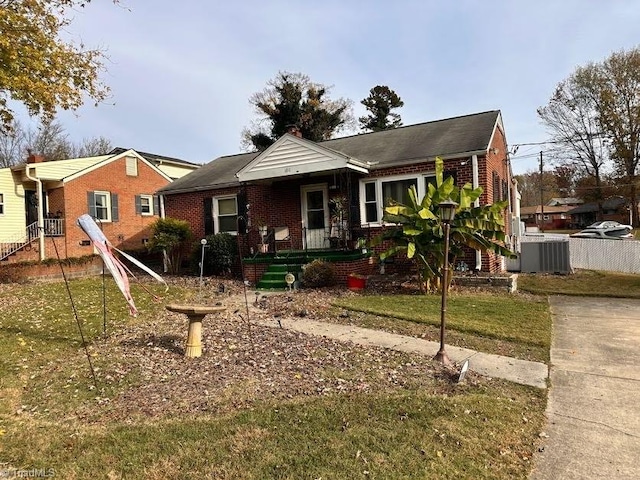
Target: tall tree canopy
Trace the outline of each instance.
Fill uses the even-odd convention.
[[[603,170],[608,159],[608,153],[598,120],[597,103],[591,94],[586,90],[582,84],[584,80],[581,73],[577,72],[558,85],[547,105],[538,109],[537,113],[550,132],[552,141],[557,145],[551,152],[560,168],[564,167],[576,171],[579,177],[592,178],[585,181],[592,186],[593,190],[587,195],[599,204],[599,218],[602,214],[602,203],[604,199]]]
[[[570,77],[559,85],[548,106],[539,110],[540,116],[550,129],[573,150],[576,156],[586,160],[585,166],[590,166],[594,176],[598,163],[603,161],[603,150],[610,159],[622,185],[626,187],[625,195],[633,212],[633,223],[636,227],[640,225],[637,213],[638,172],[640,160],[640,49],[636,48],[632,50],[616,52],[600,63],[591,63],[583,67],[578,67]]]
[[[369,93],[369,96],[362,100],[361,104],[365,106],[369,113],[359,118],[360,124],[363,130],[373,132],[396,128],[402,125],[401,116],[397,113],[391,111],[401,107],[405,104],[398,95],[387,86],[381,86],[379,85],[372,88]]]
[[[10,128],[14,115],[9,103],[10,99],[22,103],[30,115],[52,118],[58,108],[75,110],[82,105],[85,95],[97,103],[106,98],[109,89],[99,81],[98,76],[103,67],[102,63],[103,55],[99,50],[90,50],[62,39],[60,34],[71,22],[65,15],[72,7],[84,6],[92,0],[0,0],[0,130],[5,131]]]
[[[351,101],[341,98],[332,101],[328,95],[331,87],[312,82],[308,76],[301,73],[279,72],[277,76],[268,82],[265,90],[252,94],[250,101],[260,118],[253,122],[252,126],[243,130],[243,147],[249,149],[264,150],[285,133],[291,125],[297,126],[303,137],[316,142],[329,139],[333,134],[350,125],[352,121]]]

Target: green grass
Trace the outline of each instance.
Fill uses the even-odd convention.
[[[192,418],[131,425],[120,424],[99,428],[76,426],[35,424],[10,428],[2,454],[16,464],[55,469],[60,478],[106,478],[110,471],[114,478],[180,478],[187,479],[214,478],[218,479],[381,478],[505,479],[526,478],[533,449],[533,441],[543,420],[545,393],[539,390],[497,383],[495,387],[437,397],[421,390],[387,395],[354,395],[346,398],[333,396],[279,404],[263,404],[251,409],[215,418]]]
[[[0,314],[0,389],[16,389],[25,383],[26,379],[48,362],[70,355],[84,354],[78,324],[75,318],[67,290],[63,282],[22,285],[19,289],[12,287],[9,295],[1,289]],[[105,322],[108,333],[129,324],[151,321],[164,308],[164,304],[143,292],[139,285],[133,283],[131,290],[141,314],[136,318],[131,317],[119,291],[111,278],[105,281],[106,323],[103,308],[102,277],[96,277],[86,280],[69,282],[69,286],[85,340],[89,343],[103,333]],[[11,397],[0,396],[0,414],[14,407]],[[147,289],[160,297],[165,295],[163,286],[148,285]],[[173,287],[167,295],[173,297],[185,295]]]
[[[551,320],[546,301],[514,295],[464,294],[449,295],[446,322],[448,334],[448,342],[454,345],[477,349],[489,353],[507,354],[533,360],[548,361],[551,336]],[[376,327],[415,334],[421,331],[409,326],[409,322],[415,325],[431,327],[440,327],[441,296],[435,295],[383,295],[344,297],[333,303],[339,307],[389,319],[376,321]],[[433,337],[437,329],[430,329]]]
[[[261,401],[242,408],[235,407],[232,395],[223,414],[201,413],[168,417],[133,417],[126,421],[102,420],[96,401],[97,395],[113,398],[145,380],[134,374],[112,384],[102,384],[100,393],[92,389],[89,372],[78,367],[84,354],[63,282],[44,284],[0,287],[0,442],[0,463],[15,468],[53,468],[57,478],[82,479],[99,478],[156,479],[175,478],[194,479],[405,478],[498,479],[527,478],[544,420],[546,391],[497,380],[471,380],[455,385],[447,378],[435,379],[431,387],[404,385],[382,392],[341,395],[300,396],[278,401]],[[190,291],[173,287],[160,303],[132,287],[141,314],[132,319],[112,281],[107,281],[108,332],[113,335],[124,329],[139,328],[140,336],[153,331],[155,319],[164,311],[164,304],[191,296]],[[450,319],[464,310],[471,310],[459,320],[471,331],[485,331],[481,319],[490,316],[496,317],[494,326],[506,336],[512,336],[504,325],[509,314],[532,326],[545,323],[530,311],[523,313],[520,302],[508,303],[509,309],[496,314],[496,303],[504,304],[503,298],[451,296]],[[102,286],[100,278],[71,282],[71,289],[88,342],[102,336]],[[89,348],[96,367],[104,371],[127,358],[105,357],[92,342]],[[424,315],[423,304],[416,304],[407,310],[414,316]],[[539,317],[547,318],[543,302],[533,302]],[[520,332],[518,341],[535,343],[535,336]],[[409,305],[403,296],[395,306]],[[154,292],[164,296],[162,289],[153,287]],[[371,357],[373,372],[378,359]],[[95,408],[96,415],[85,415]]]
[[[518,286],[519,290],[540,295],[550,295],[554,294],[561,295],[590,296],[621,298],[640,298],[640,275],[598,271],[578,270],[574,274],[566,275],[538,274],[520,274],[518,280]]]

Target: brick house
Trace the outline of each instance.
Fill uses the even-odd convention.
[[[8,263],[27,260],[42,260],[56,257],[56,247],[61,258],[92,254],[93,250],[84,232],[74,224],[79,215],[88,213],[94,217],[110,241],[119,248],[130,250],[142,250],[150,234],[149,225],[162,214],[162,205],[156,191],[199,167],[188,162],[147,154],[151,160],[134,150],[119,148],[106,155],[46,162],[42,157],[30,154],[26,163],[9,168],[0,169],[0,260]]]
[[[459,187],[467,183],[484,188],[480,203],[485,204],[500,200],[518,198],[507,158],[507,144],[500,111],[480,113],[402,127],[380,132],[362,134],[315,143],[300,137],[295,127],[264,151],[221,157],[158,191],[163,196],[166,216],[187,220],[198,238],[217,232],[241,233],[239,239],[245,258],[245,277],[256,282],[269,262],[278,260],[277,250],[313,252],[339,251],[347,255],[348,263],[334,257],[341,275],[351,272],[372,273],[374,265],[369,253],[358,258],[357,239],[370,239],[384,228],[382,217],[385,199],[403,200],[410,185],[416,185],[420,199],[434,175],[434,160],[437,155],[445,161],[445,176],[452,175]],[[503,259],[470,251],[465,261],[471,268],[495,272],[503,269]],[[509,231],[513,216],[511,206],[505,214]],[[265,237],[258,230],[263,224],[269,228]],[[261,240],[269,247],[260,248]],[[263,255],[259,253],[261,248],[268,252]]]

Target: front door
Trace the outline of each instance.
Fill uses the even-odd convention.
[[[37,192],[34,190],[25,190],[25,205],[26,221],[26,225],[28,226],[38,221],[38,203]]]
[[[321,184],[319,185],[307,185],[301,187],[302,211],[302,223],[304,236],[305,248],[310,249],[318,249],[328,247],[328,231],[329,219],[328,196],[327,184]]]

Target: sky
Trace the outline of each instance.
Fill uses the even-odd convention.
[[[241,130],[258,117],[248,100],[281,71],[306,73],[314,82],[332,86],[330,97],[352,99],[356,118],[366,113],[360,102],[375,85],[388,85],[406,104],[398,111],[406,125],[497,109],[501,110],[510,150],[521,144],[511,161],[515,174],[537,169],[538,154],[546,145],[521,145],[548,141],[548,135],[535,110],[547,103],[556,85],[583,64],[602,61],[615,51],[640,46],[640,3],[635,0],[385,0],[324,0],[320,1],[240,0],[121,0],[118,6],[107,0],[93,0],[88,7],[72,12],[73,21],[65,33],[72,41],[104,49],[108,57],[102,79],[111,89],[111,97],[96,108],[91,101],[74,113],[62,112],[58,117],[73,141],[102,135],[115,145],[204,164],[222,155],[241,153]]]

